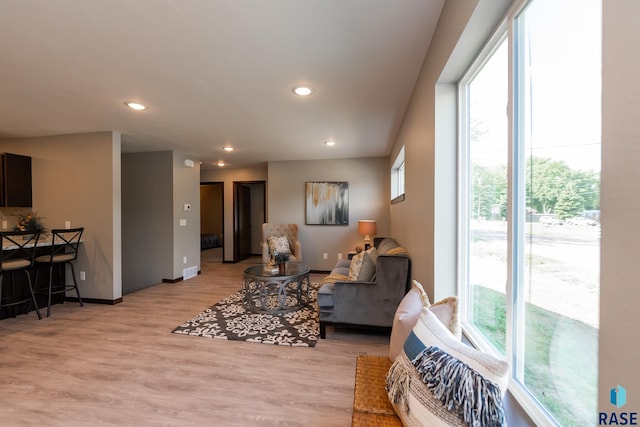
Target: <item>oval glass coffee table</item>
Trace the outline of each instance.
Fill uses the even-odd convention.
[[[265,271],[263,265],[258,265],[247,268],[244,272],[243,283],[243,297],[245,306],[250,310],[257,313],[276,314],[282,314],[297,310],[307,305],[310,298],[309,293],[310,287],[309,268],[300,264],[291,263],[286,266],[285,275]]]

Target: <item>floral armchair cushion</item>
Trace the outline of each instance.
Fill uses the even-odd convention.
[[[290,255],[289,262],[302,263],[302,252],[301,245],[298,239],[298,224],[287,224],[265,223],[262,226],[262,253],[263,263],[267,264],[271,252],[269,240],[270,237],[277,237],[282,238],[276,240],[284,247],[285,239],[290,249]],[[273,243],[277,241],[272,239]]]

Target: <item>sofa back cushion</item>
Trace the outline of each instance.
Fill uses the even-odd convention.
[[[384,238],[378,243],[377,248],[378,254],[387,254],[389,250],[399,246],[397,242],[394,239],[386,237],[388,238]]]

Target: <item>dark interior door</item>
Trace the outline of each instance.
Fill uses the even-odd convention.
[[[237,210],[236,214],[237,232],[235,233],[237,237],[237,241],[235,242],[236,262],[242,261],[252,255],[251,246],[251,190],[249,186],[238,183],[236,186],[236,190]]]

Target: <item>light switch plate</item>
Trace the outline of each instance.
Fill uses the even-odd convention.
[[[180,219],[179,224],[181,226],[186,226],[187,224],[187,220],[185,219]]]

